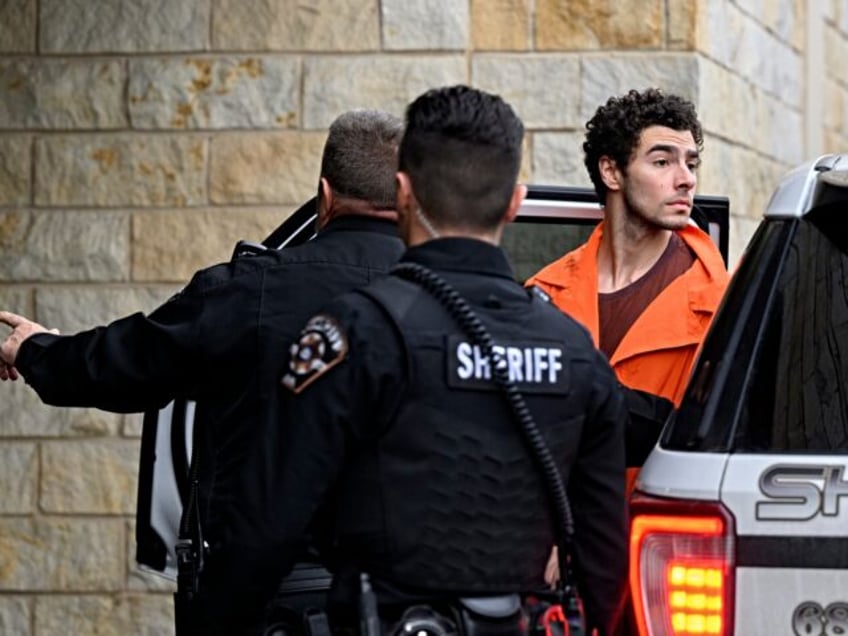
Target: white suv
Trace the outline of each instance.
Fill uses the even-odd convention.
[[[801,636],[848,634],[848,465],[848,155],[829,155],[789,173],[775,191],[760,225],[742,257],[706,339],[679,411],[672,415],[639,476],[632,504],[630,582],[641,635],[724,634],[793,634]]]

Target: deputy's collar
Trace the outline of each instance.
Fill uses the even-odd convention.
[[[458,237],[448,237],[430,240],[407,249],[400,262],[416,262],[431,268],[451,271],[475,273],[498,276],[514,280],[515,276],[504,251],[499,247],[478,239]]]

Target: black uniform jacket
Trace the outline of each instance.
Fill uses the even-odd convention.
[[[138,313],[99,328],[68,336],[39,334],[24,341],[15,365],[46,404],[94,407],[117,412],[133,412],[162,407],[176,397],[196,400],[195,426],[203,431],[200,444],[201,504],[207,540],[218,541],[216,506],[207,502],[229,498],[227,481],[238,473],[254,428],[282,421],[277,390],[280,366],[291,342],[306,319],[333,296],[365,284],[386,272],[404,251],[395,223],[359,216],[342,216],[333,220],[311,241],[296,247],[268,251],[199,271],[181,292],[147,316]]]
[[[224,586],[203,590],[206,614],[214,625],[238,624],[227,603],[233,592],[264,598],[292,565],[305,532],[319,520],[336,576],[330,602],[337,607],[355,607],[357,571],[370,572],[382,604],[404,597],[449,594],[482,595],[517,591],[522,587],[541,587],[544,567],[553,542],[550,513],[542,481],[501,394],[486,379],[485,365],[449,314],[426,292],[416,288],[400,322],[374,299],[372,289],[391,289],[391,284],[413,285],[392,276],[336,300],[308,321],[284,366],[280,391],[290,396],[286,416],[266,440],[267,464],[276,463],[275,476],[268,481],[264,540],[249,546],[233,545],[208,559]],[[627,416],[614,375],[583,327],[517,284],[501,249],[469,238],[436,239],[409,249],[401,261],[420,263],[438,273],[463,295],[506,352],[514,376],[566,479],[576,526],[576,546],[586,607],[596,624],[605,624],[619,604],[626,574],[626,520],[623,431]],[[260,537],[259,531],[239,535]]]

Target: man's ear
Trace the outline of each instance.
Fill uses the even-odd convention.
[[[527,186],[523,184],[516,184],[516,185],[512,194],[508,208],[504,217],[506,223],[512,222],[516,217],[521,205],[527,194]]]
[[[334,191],[326,178],[321,177],[319,184],[319,193],[317,211],[317,226],[319,230],[325,226],[332,219],[332,214],[334,198]]]
[[[411,181],[408,174],[399,170],[396,174],[396,182],[397,186],[396,197],[396,208],[399,214],[406,214],[415,209],[419,205],[412,189]]]
[[[599,158],[598,165],[601,178],[609,191],[617,191],[621,189],[621,181],[622,173],[619,169],[615,160],[606,155]]]

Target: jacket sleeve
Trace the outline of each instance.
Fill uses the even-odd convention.
[[[118,320],[108,325],[66,336],[39,334],[24,340],[15,365],[26,381],[46,404],[57,406],[94,407],[116,412],[136,412],[163,406],[177,395],[187,392],[197,378],[193,370],[203,367],[200,317],[205,309],[202,297],[183,294],[167,302],[149,316],[137,313]]]
[[[362,440],[375,434],[375,404],[384,402],[383,395],[397,395],[398,349],[388,346],[385,327],[371,324],[348,326],[359,317],[356,311],[334,302],[320,316],[331,316],[340,327],[348,349],[344,358],[296,387],[297,394],[281,385],[279,389],[282,395],[278,426],[265,434],[251,456],[250,466],[235,485],[223,539],[209,554],[206,571],[202,577],[196,617],[203,623],[203,633],[237,633],[239,626],[253,623],[304,550],[308,531],[312,531],[316,514],[329,499],[329,494],[350,454]],[[295,345],[286,350],[293,363],[306,357],[306,352]],[[310,338],[308,328],[301,333],[301,343]],[[291,368],[287,359],[282,371]]]
[[[568,492],[575,523],[575,552],[577,560],[577,575],[589,625],[599,629],[601,634],[609,633],[623,607],[627,570],[627,545],[628,523],[625,487],[624,432],[628,417],[623,398],[613,374],[600,354],[595,352],[595,365],[594,382],[577,456],[569,478]]]
[[[656,444],[662,431],[665,422],[674,409],[673,403],[665,398],[643,391],[620,385],[628,411],[629,417],[625,432],[626,466],[631,467],[641,467]]]

